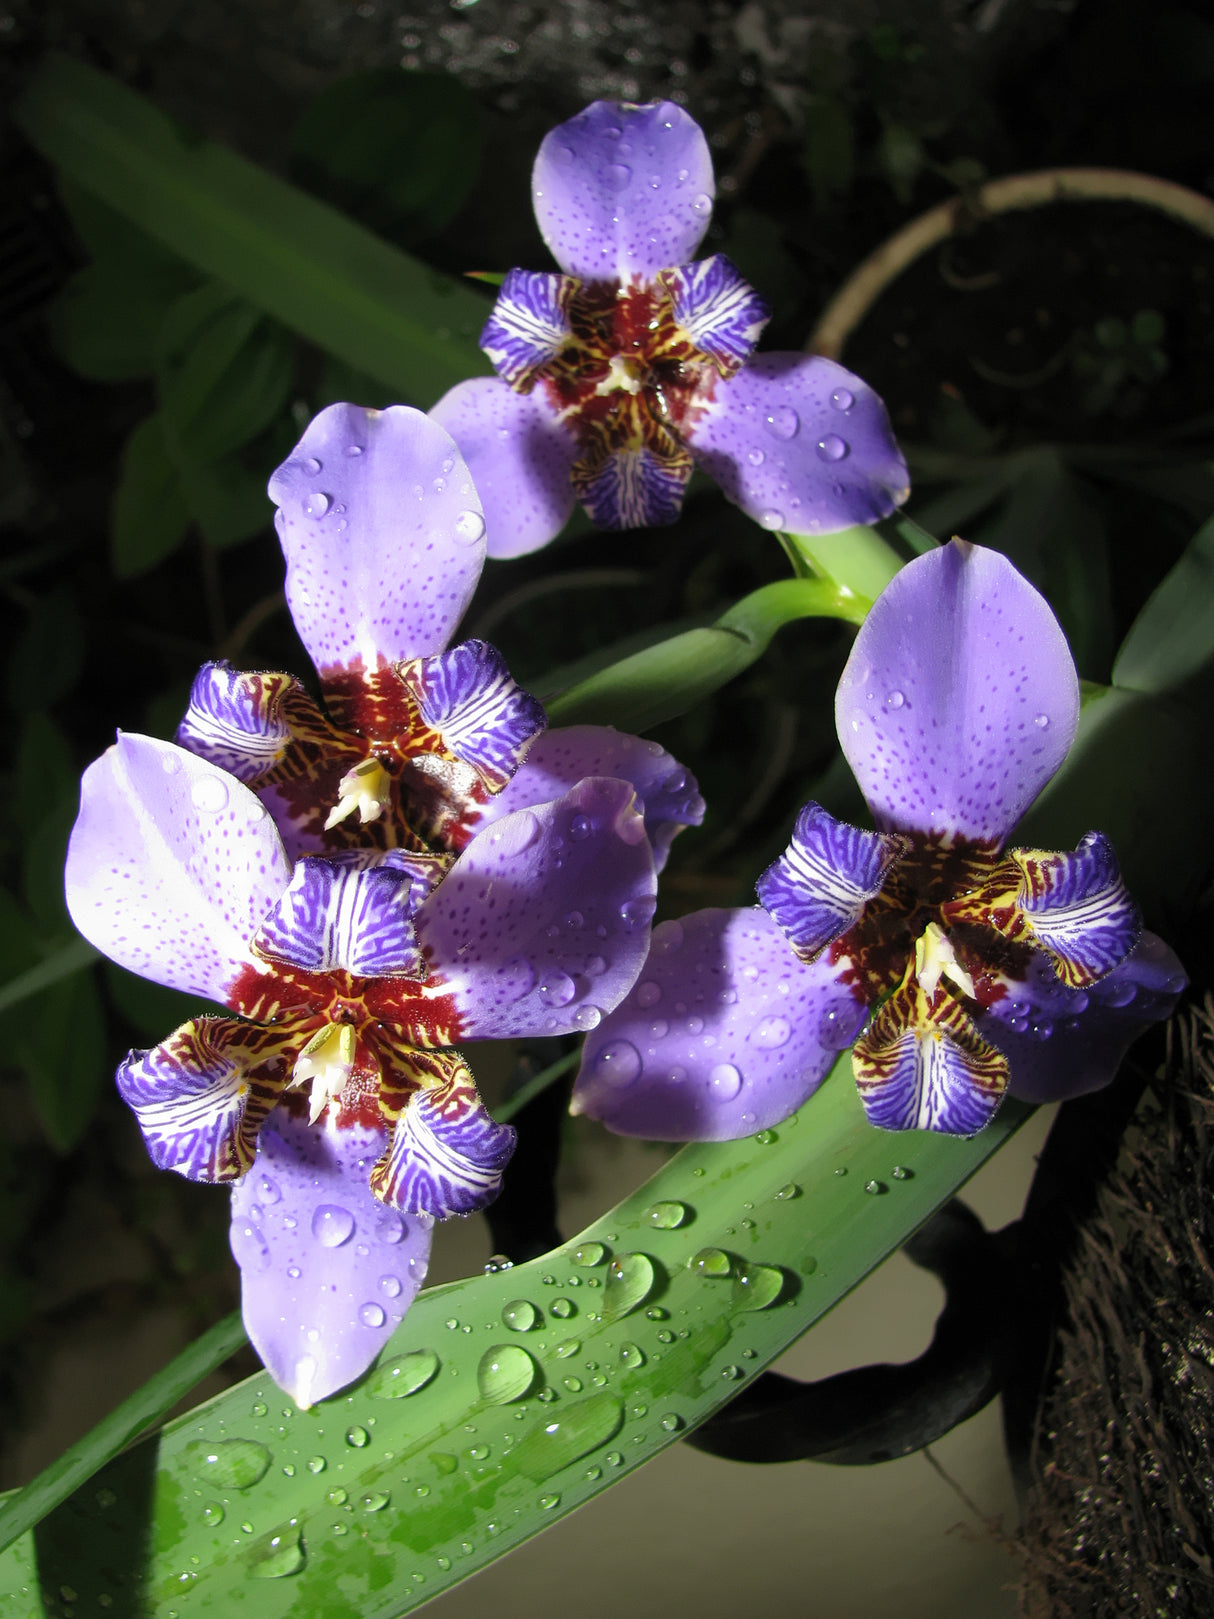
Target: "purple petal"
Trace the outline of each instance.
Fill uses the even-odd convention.
[[[699,826],[706,808],[694,778],[659,743],[600,726],[585,725],[550,729],[535,740],[519,770],[502,792],[479,809],[479,819],[470,823],[477,831],[512,812],[559,798],[586,777],[616,777],[630,782],[635,789],[659,873],[665,864],[673,838],[686,826]]]
[[[254,782],[283,761],[292,737],[292,725],[283,704],[289,693],[293,706],[306,705],[323,725],[315,704],[292,675],[277,673],[242,673],[223,661],[205,664],[194,679],[188,709],[176,733],[177,744],[246,783]]]
[[[430,416],[452,435],[466,461],[483,504],[489,556],[503,559],[532,551],[549,543],[561,530],[576,504],[569,472],[579,453],[576,439],[559,422],[542,389],[526,395],[517,394],[498,378],[476,378],[456,385],[431,409]]]
[[[453,996],[465,1038],[499,1038],[562,1033],[593,1028],[630,988],[645,957],[656,889],[652,855],[630,783],[590,777],[558,800],[508,815],[475,837],[416,915],[417,934],[433,973]]]
[[[678,519],[692,467],[691,457],[683,452],[670,456],[659,454],[648,448],[614,450],[603,463],[577,463],[571,472],[572,488],[593,522],[601,529],[614,530],[668,525]]]
[[[750,356],[771,314],[766,302],[747,283],[729,259],[721,254],[663,272],[661,279],[671,293],[675,320],[699,350],[711,356],[723,376],[732,375]]]
[[[997,846],[1064,760],[1074,735],[1079,711],[1078,681],[1066,640],[1047,603],[1000,553],[955,541],[908,564],[882,592],[859,632],[837,689],[836,722],[841,745],[879,826],[886,830],[932,831]]]
[[[868,1122],[886,1130],[924,1129],[959,1136],[972,1136],[989,1123],[1001,1102],[1008,1083],[1008,1063],[999,1049],[982,1038],[959,1002],[944,990],[929,998],[913,976],[882,1006],[853,1050],[853,1068]]]
[[[895,442],[883,403],[867,384],[835,363],[818,356],[776,352],[755,355],[730,380],[717,382],[713,395],[687,424],[684,433],[698,464],[716,480],[728,498],[766,528],[809,534],[826,533],[875,522],[904,501],[910,488],[905,461]]]
[[[1102,833],[1087,833],[1074,853],[1013,850],[1010,857],[1024,877],[1017,909],[1026,922],[1029,938],[1049,955],[1060,978],[1074,988],[1092,984],[1124,960],[1141,934],[1141,912],[1125,888],[1111,843]]]
[[[701,129],[681,107],[669,101],[639,106],[598,100],[544,137],[533,169],[532,194],[536,218],[545,241],[561,269],[586,281],[650,279],[660,270],[685,263],[696,250],[709,224],[715,188],[709,149]]]
[[[255,1165],[232,1192],[231,1248],[242,1271],[242,1313],[249,1336],[274,1380],[304,1408],[331,1395],[365,1372],[403,1318],[426,1275],[433,1223],[423,1214],[406,1219],[377,1201],[368,1188],[369,1171],[387,1144],[387,1132],[359,1127],[337,1130],[323,1123],[313,1127],[280,1107],[262,1130]]]
[[[287,562],[286,594],[297,631],[319,672],[359,666],[366,668],[440,651],[448,642],[474,592],[486,555],[482,506],[456,445],[434,419],[403,405],[377,411],[335,403],[315,416],[291,456],[270,478],[269,493],[279,507],[276,525]]]
[[[512,268],[502,284],[494,309],[482,332],[479,344],[501,378],[513,388],[521,391],[529,387],[538,371],[561,351],[572,331],[568,313],[570,301],[579,284],[574,277]]]
[[[1035,957],[1026,980],[1006,980],[1007,996],[994,1004],[981,1020],[981,1033],[1007,1055],[1011,1066],[1010,1095],[1032,1103],[1064,1100],[1102,1087],[1111,1081],[1129,1045],[1152,1023],[1169,1018],[1188,979],[1179,961],[1162,939],[1145,932],[1127,959],[1100,981],[1083,990],[1061,985],[1044,956]]]
[[[399,676],[417,702],[423,724],[436,733],[443,747],[463,762],[471,765],[491,792],[500,791],[515,773],[525,750],[547,723],[543,706],[514,682],[499,651],[486,642],[472,639],[435,656],[399,667]]]
[[[440,1219],[473,1212],[492,1202],[499,1193],[502,1174],[514,1150],[517,1132],[510,1126],[497,1124],[484,1107],[468,1071],[455,1054],[447,1054],[454,1059],[452,1076],[443,1084],[419,1091],[404,1108],[395,1127],[386,1161],[377,1166],[373,1184],[384,1201],[408,1213],[422,1213]]]
[[[392,861],[365,867],[359,860],[310,855],[297,863],[289,887],[262,923],[252,943],[259,956],[312,972],[343,970],[360,976],[421,976],[424,969],[411,918],[420,898],[413,872]]]
[[[908,847],[902,838],[859,830],[839,821],[812,801],[800,811],[788,850],[760,878],[755,887],[760,901],[803,960],[809,960],[857,922],[867,902],[880,892],[887,870]]]
[[[259,799],[233,777],[170,743],[127,733],[84,773],[79,814],[68,846],[65,885],[69,913],[80,932],[102,952],[131,971],[174,988],[223,1002],[238,972],[249,963],[248,942],[287,885],[292,872],[276,828]]]
[[[119,1093],[135,1114],[149,1154],[157,1168],[175,1171],[188,1179],[207,1182],[230,1181],[245,1173],[253,1159],[259,1128],[276,1103],[288,1079],[297,1040],[265,1027],[223,1018],[202,1017],[185,1024],[154,1049],[130,1051],[115,1074]]]
[[[866,1017],[866,1010],[838,977],[840,969],[823,958],[808,966],[798,960],[772,918],[756,908],[747,910],[706,909],[658,927],[640,979],[620,1007],[587,1038],[572,1109],[598,1119],[618,1133],[667,1140],[726,1140],[776,1124],[812,1095],[841,1050],[845,1049]]]

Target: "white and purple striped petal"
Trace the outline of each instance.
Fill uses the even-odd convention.
[[[657,893],[652,854],[630,782],[589,777],[554,803],[537,804],[502,818],[474,838],[414,919],[428,967],[454,999],[465,1038],[508,1038],[590,1030],[627,993],[645,957]]]
[[[80,811],[69,842],[65,876],[67,907],[78,930],[108,957],[135,974],[223,1003],[239,971],[250,964],[248,942],[287,886],[292,871],[277,830],[258,797],[232,776],[171,743],[126,733],[83,776]]]
[[[183,1025],[154,1049],[130,1051],[115,1074],[119,1093],[135,1114],[150,1157],[158,1168],[172,1170],[194,1181],[223,1182],[240,1178],[252,1163],[260,1126],[276,1104],[288,1080],[297,1039],[269,1028],[224,1018],[202,1017]]]
[[[377,1166],[372,1183],[382,1200],[407,1214],[421,1213],[441,1219],[470,1213],[494,1201],[500,1189],[502,1174],[515,1148],[516,1132],[511,1126],[498,1124],[487,1112],[463,1063],[456,1054],[446,1054],[452,1070],[450,1078],[442,1085],[418,1091],[399,1116],[385,1157]]]
[[[843,969],[822,959],[808,966],[798,960],[774,921],[760,908],[745,910],[706,909],[656,928],[648,960],[624,1002],[587,1039],[572,1106],[618,1133],[665,1140],[728,1140],[776,1124],[812,1095],[839,1054],[849,1046],[868,1013],[842,978]]]
[[[447,644],[477,585],[485,556],[485,524],[480,499],[455,443],[435,420],[404,405],[378,411],[334,403],[314,417],[292,454],[272,475],[268,491],[279,508],[275,521],[287,563],[286,594],[296,629],[319,672],[376,666],[437,652]]]
[[[548,544],[561,530],[576,504],[569,473],[580,452],[575,436],[561,423],[543,388],[520,396],[499,378],[474,378],[456,385],[433,406],[430,414],[456,441],[469,469],[483,505],[488,556],[506,558],[527,553]]]
[[[799,814],[789,848],[761,876],[755,888],[762,906],[772,916],[800,958],[808,961],[858,921],[867,902],[880,892],[888,868],[907,850],[906,839],[893,835],[868,832],[839,821],[812,801]]]
[[[514,775],[528,747],[547,724],[544,707],[513,680],[500,653],[487,642],[472,640],[458,645],[443,653],[398,667],[398,674],[417,702],[423,723],[440,736],[443,746],[463,762],[471,765],[490,792],[499,792]]]
[[[1170,1016],[1187,981],[1183,967],[1171,949],[1153,933],[1144,932],[1126,960],[1089,988],[1072,988],[1060,983],[1045,955],[1035,957],[1024,979],[1004,979],[1007,992],[980,1020],[981,1034],[1005,1053],[1011,1066],[1010,1094],[1029,1103],[1060,1101],[1098,1089],[1110,1083],[1129,1045],[1151,1024]]]
[[[633,784],[658,872],[664,867],[673,839],[684,827],[700,825],[706,809],[694,777],[657,742],[618,732],[611,727],[586,725],[553,728],[538,736],[515,775],[501,793],[477,809],[477,817],[468,822],[475,833],[508,814],[561,797],[585,777],[615,777]]]
[[[602,462],[575,464],[570,475],[574,492],[597,527],[608,530],[661,526],[677,521],[692,468],[690,455],[665,456],[645,447],[616,449]]]
[[[1009,857],[1021,871],[1023,880],[1017,906],[1032,941],[1050,957],[1061,980],[1075,989],[1089,986],[1125,959],[1141,934],[1141,912],[1125,888],[1111,843],[1101,832],[1087,833],[1073,853],[1054,853],[1032,850],[1012,850]]]
[[[670,292],[676,322],[700,351],[712,357],[721,376],[732,376],[751,355],[770,316],[770,308],[725,255],[719,255],[663,271],[660,278]]]
[[[1075,732],[1079,709],[1078,680],[1065,638],[1045,599],[997,552],[956,541],[909,563],[883,591],[859,631],[837,690],[836,721],[841,746],[878,824],[882,829],[939,833],[998,846],[1064,760]]]
[[[883,403],[865,381],[820,356],[775,352],[755,355],[732,377],[718,386],[689,419],[683,432],[697,463],[717,481],[727,497],[765,528],[805,534],[827,533],[878,520],[903,502],[910,488],[906,463],[894,439]]]
[[[499,375],[512,389],[526,392],[539,370],[560,352],[572,333],[568,310],[570,301],[579,284],[575,277],[545,272],[533,272],[516,268],[509,271],[502,284],[494,309],[482,332],[479,344]]]
[[[283,709],[283,698],[290,691],[297,702],[311,706],[320,722],[319,712],[293,676],[280,673],[242,673],[224,661],[205,663],[194,679],[187,711],[176,733],[177,744],[249,784],[282,762],[293,732]]]
[[[297,863],[288,888],[262,923],[251,944],[262,958],[317,973],[341,970],[363,977],[423,976],[424,967],[411,918],[422,896],[414,873],[395,862],[384,861],[371,866],[337,856],[308,855]]]
[[[242,1316],[252,1343],[276,1382],[305,1408],[345,1387],[368,1367],[402,1321],[427,1273],[433,1221],[421,1214],[406,1218],[379,1203],[367,1185],[371,1168],[387,1145],[387,1132],[359,1126],[336,1130],[325,1125],[309,1126],[303,1118],[280,1107],[262,1130],[253,1169],[232,1191],[231,1247],[242,1273]]]
[[[701,128],[673,101],[642,105],[597,101],[544,137],[533,168],[532,199],[541,234],[561,269],[586,281],[651,279],[660,270],[689,261],[709,225],[715,188],[710,152]]]

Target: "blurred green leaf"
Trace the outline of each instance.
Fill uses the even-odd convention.
[[[14,819],[24,833],[29,834],[37,827],[49,807],[73,795],[76,788],[77,774],[66,735],[49,715],[38,709],[27,714],[22,725],[16,756],[16,767],[12,808]]]
[[[111,514],[111,552],[114,571],[119,579],[130,578],[149,570],[171,553],[184,539],[192,517],[191,503],[169,448],[162,415],[155,412],[136,427],[126,442]]]
[[[1214,657],[1214,518],[1209,519],[1197,533],[1184,553],[1149,599],[1131,626],[1114,663],[1112,676],[1115,686],[1160,694],[1185,682]]]
[[[480,112],[474,96],[457,80],[447,75],[404,71],[396,67],[373,69],[335,82],[316,98],[296,125],[291,141],[292,172],[304,186],[381,234],[404,245],[412,245],[441,230],[459,212],[478,176],[481,151]]]
[[[894,121],[884,125],[878,148],[878,158],[881,168],[900,204],[909,204],[913,196],[915,181],[925,165],[926,157],[918,136],[909,128]]]
[[[208,542],[220,549],[247,539],[271,526],[274,507],[267,496],[268,473],[280,458],[274,458],[267,467],[251,469],[242,456],[232,455],[206,465],[186,469],[183,480],[193,510]]]
[[[815,203],[823,208],[850,190],[855,175],[855,134],[851,113],[843,99],[831,93],[817,92],[807,98],[804,113],[804,138],[802,160]]]
[[[206,1012],[226,1010],[210,1005],[197,995],[187,995],[131,973],[108,960],[104,965],[105,980],[113,1003],[135,1028],[153,1042],[159,1042],[185,1021]]]
[[[75,600],[67,589],[56,589],[35,600],[23,625],[10,645],[7,676],[8,696],[13,708],[22,713],[51,706],[73,689],[79,677],[84,657],[83,625]]]
[[[489,304],[464,282],[441,274],[401,252],[333,209],[209,141],[186,137],[164,113],[117,81],[74,59],[52,53],[37,69],[14,109],[14,117],[33,144],[77,184],[94,193],[191,263],[323,348],[388,384],[397,399],[428,407],[452,384],[489,369],[476,344]]]
[[[75,1146],[90,1123],[105,1075],[106,1047],[104,1020],[94,974],[85,971],[64,979],[26,1001],[18,1027],[11,1036],[11,1048],[27,1075],[34,1108],[53,1147],[65,1153]]]
[[[56,800],[47,802],[37,822],[26,839],[22,876],[22,890],[25,901],[44,934],[70,936],[72,931],[64,896],[63,872],[69,834],[78,810],[79,792],[74,778],[68,789]]]
[[[117,382],[150,374],[154,370],[157,333],[166,312],[197,280],[184,264],[165,255],[162,259],[130,265],[111,257],[89,265],[72,277],[48,311],[50,334],[57,351],[72,368],[92,381]]]

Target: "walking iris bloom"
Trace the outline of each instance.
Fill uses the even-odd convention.
[[[813,802],[800,813],[790,846],[757,884],[762,909],[702,911],[655,929],[649,961],[628,997],[587,1042],[573,1106],[622,1133],[669,1139],[730,1139],[778,1122],[814,1092],[840,1051],[851,1046],[853,1067],[868,1119],[886,1129],[923,1128],[969,1136],[987,1124],[1005,1093],[1033,1102],[1067,1098],[1108,1084],[1129,1042],[1149,1023],[1169,1015],[1186,978],[1171,950],[1141,927],[1107,839],[1093,831],[1069,854],[1002,847],[1013,826],[1065,760],[1080,712],[1077,676],[1063,634],[1044,600],[999,553],[955,542],[904,567],[879,597],[858,635],[838,688],[836,714],[840,743],[872,810],[876,832],[846,826]]]
[[[271,483],[287,563],[287,601],[321,678],[328,714],[288,674],[242,674],[220,663],[201,670],[175,744],[126,735],[86,772],[65,875],[69,909],[80,931],[120,965],[237,1013],[194,1018],[153,1050],[131,1052],[117,1077],[156,1164],[195,1179],[233,1183],[232,1249],[244,1273],[244,1321],[272,1376],[306,1406],[360,1375],[401,1319],[425,1275],[433,1221],[482,1207],[495,1197],[515,1136],[485,1111],[457,1042],[586,1031],[619,1002],[645,959],[658,867],[676,831],[703,814],[694,783],[660,747],[595,726],[543,734],[543,708],[512,682],[497,652],[479,641],[442,650],[473,592],[484,558],[484,518],[466,470],[447,434],[419,412],[334,406],[319,415]]]
[[[544,137],[533,169],[532,193],[537,222],[562,273],[510,270],[480,342],[499,376],[460,382],[431,412],[457,440],[486,506],[489,554],[502,558],[535,550],[556,536],[578,499],[598,527],[617,529],[669,523],[677,519],[693,464],[700,465],[746,513],[767,528],[815,535],[873,522],[902,502],[908,491],[906,464],[892,437],[884,406],[868,385],[830,360],[801,353],[752,353],[769,311],[724,254],[691,261],[709,225],[715,184],[708,145],[698,125],[674,102],[634,105],[599,101]]]

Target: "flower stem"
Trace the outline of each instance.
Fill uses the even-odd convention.
[[[874,529],[866,526],[857,526],[827,535],[781,534],[780,539],[799,576],[811,575],[825,578],[849,593],[873,602],[903,564],[896,553]]]

